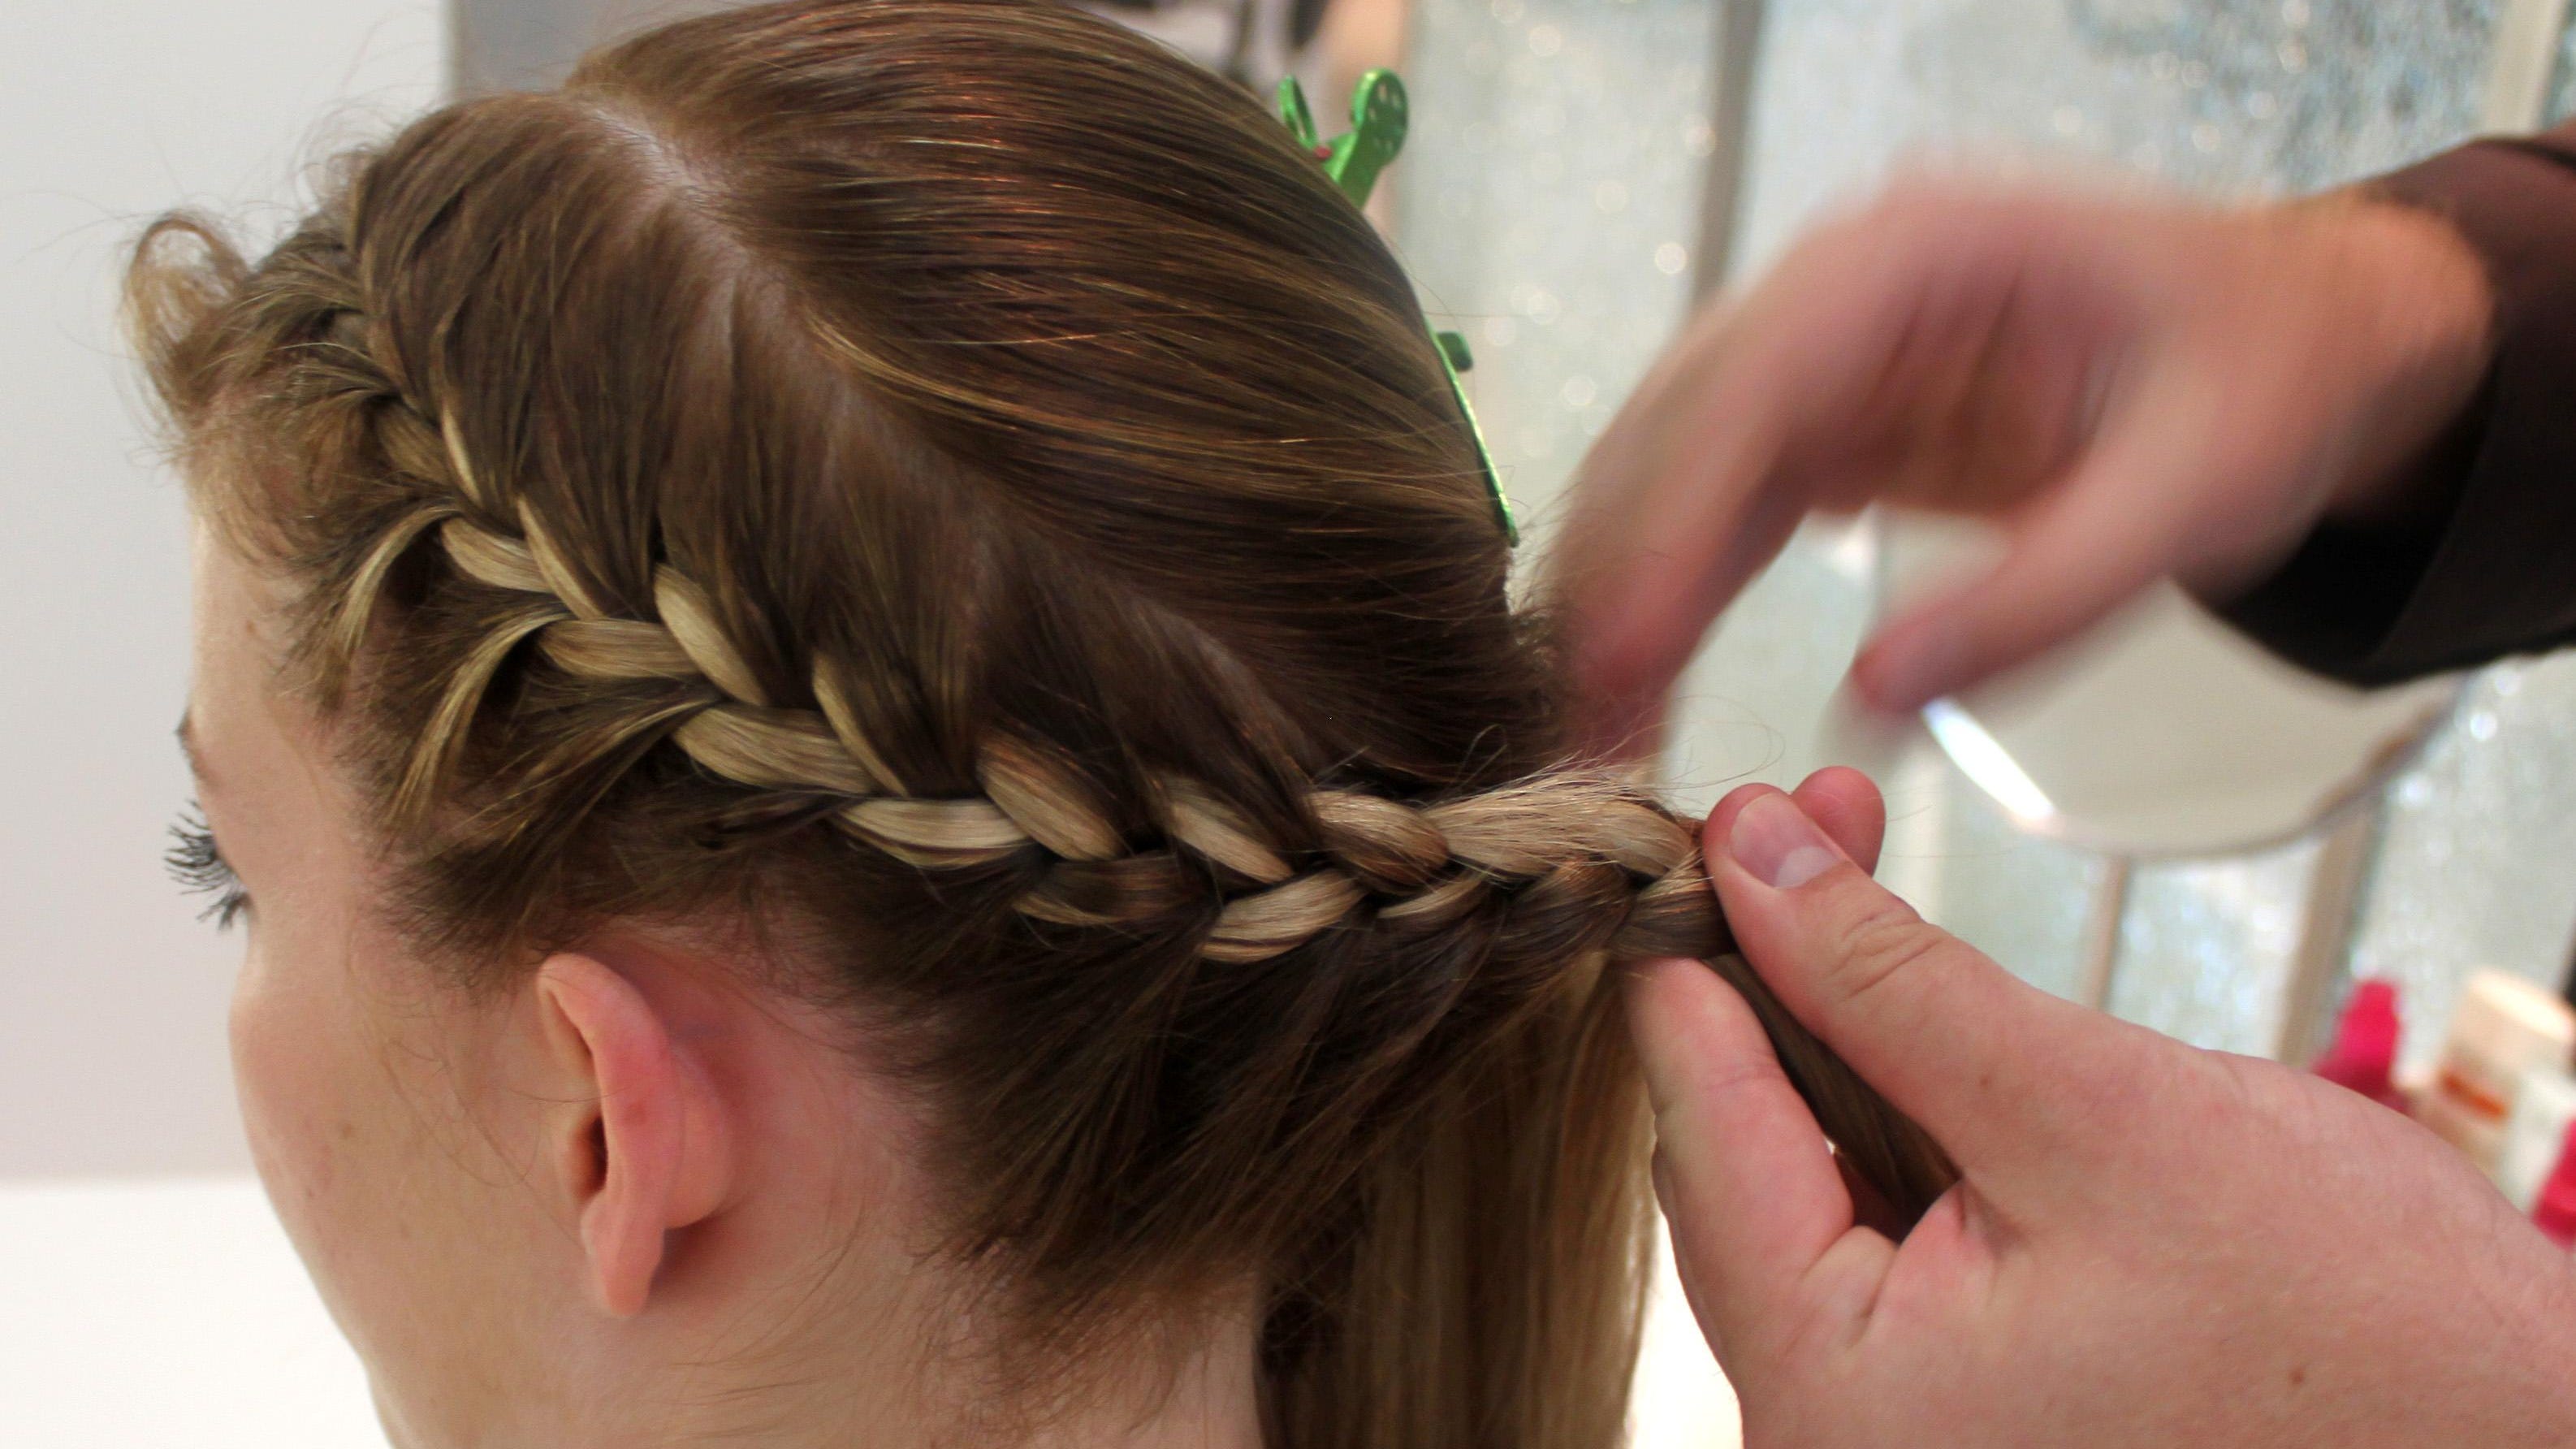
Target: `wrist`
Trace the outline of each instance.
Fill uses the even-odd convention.
[[[2351,461],[2330,495],[2324,516],[2335,521],[2362,525],[2402,523],[2440,513],[2454,490],[2460,428],[2493,360],[2495,290],[2482,257],[2449,220],[2429,210],[2364,194],[2314,204],[2333,231],[2331,260],[2347,280],[2343,291],[2362,365],[2369,368]]]

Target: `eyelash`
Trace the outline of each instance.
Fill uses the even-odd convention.
[[[169,829],[172,843],[162,856],[171,878],[186,892],[211,897],[199,919],[213,922],[220,931],[231,927],[249,904],[248,897],[231,867],[225,861],[199,807],[192,803]]]

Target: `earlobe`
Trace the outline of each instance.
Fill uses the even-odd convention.
[[[605,1313],[628,1317],[644,1309],[663,1259],[665,1233],[713,1214],[729,1186],[730,1166],[724,1110],[703,1067],[677,1046],[670,1025],[647,994],[610,966],[588,956],[562,952],[543,963],[534,982],[549,1049],[578,1086],[573,1098],[580,1108],[557,1123],[553,1157],[575,1212],[594,1299]]]

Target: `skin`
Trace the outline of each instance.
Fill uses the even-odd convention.
[[[1628,1007],[1657,1106],[1659,1182],[1694,1312],[1738,1391],[1756,1449],[2019,1445],[2510,1446],[2576,1443],[2576,1269],[2455,1153],[2409,1121],[2344,1090],[2267,1062],[2200,1051],[2031,989],[1870,881],[1884,812],[1865,778],[1836,769],[1787,796],[1760,786],[1730,794],[1708,822],[1705,855],[1744,953],[1793,1013],[1951,1151],[1964,1178],[1901,1243],[1856,1222],[1848,1190],[1742,999],[1695,962],[1657,962],[1634,974]],[[1672,679],[1714,616],[1808,513],[1888,500],[1997,520],[2010,548],[1995,572],[1888,624],[1855,667],[1860,692],[1891,709],[1921,704],[2077,632],[2161,576],[2217,593],[2259,577],[2321,519],[2390,520],[2429,506],[2410,470],[2473,390],[2487,358],[2490,299],[2474,255],[2441,222],[2350,200],[2236,211],[2119,197],[1919,181],[1803,243],[1740,303],[1703,317],[1652,376],[1589,461],[1561,570],[1602,746],[1651,749]]]
[[[723,923],[621,924],[542,960],[494,991],[467,996],[382,920],[383,876],[322,720],[277,682],[278,617],[267,581],[202,530],[197,553],[195,672],[185,734],[207,821],[247,897],[245,951],[230,1024],[238,1090],[261,1178],[334,1317],[364,1359],[387,1432],[400,1449],[581,1449],[755,1441],[765,1445],[1111,1445],[1237,1449],[1258,1444],[1249,1297],[1165,1326],[1174,1352],[1097,1365],[1076,1400],[1032,1423],[997,1415],[990,1371],[1005,1346],[981,1328],[966,1273],[934,1252],[941,1221],[923,1173],[921,1113],[888,1086],[848,1027],[750,981]]]
[[[1824,1140],[1741,997],[1695,961],[1655,962],[1636,972],[1628,1002],[1659,1125],[1656,1175],[1690,1304],[1739,1395],[1752,1449],[2082,1444],[2107,1449],[2209,1443],[2265,1449],[2473,1444],[2498,1449],[2576,1441],[2576,1268],[2452,1149],[2410,1120],[2347,1090],[2266,1061],[2198,1050],[2038,991],[1920,918],[1870,879],[1884,813],[1865,778],[1838,769],[1809,780],[1796,797],[1750,785],[1723,800],[1707,825],[1704,850],[1742,948],[1786,1006],[1947,1147],[1964,1176],[1900,1242],[1861,1222]]]
[[[2478,258],[2446,223],[2402,207],[2343,199],[2234,211],[2135,196],[2035,190],[1970,181],[1915,180],[1809,236],[1743,297],[1702,314],[1651,372],[1585,461],[1556,570],[1598,743],[1607,749],[1650,750],[1671,684],[1718,612],[1779,551],[1803,517],[1883,502],[1992,520],[2008,544],[1992,571],[1887,622],[1854,666],[1858,692],[1885,710],[1908,710],[2063,642],[2164,576],[2218,595],[2258,579],[2323,518],[2386,519],[2418,506],[2410,467],[2470,396],[2485,366],[2492,301]]]

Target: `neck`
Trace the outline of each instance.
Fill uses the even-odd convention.
[[[1250,1282],[1119,1336],[1126,1351],[1103,1350],[1033,1393],[1012,1393],[1029,1353],[976,1307],[989,1276],[939,1249],[954,1227],[923,1165],[928,1156],[917,1108],[872,1073],[851,1071],[830,1026],[772,1005],[691,1030],[690,1040],[735,1102],[742,1171],[730,1200],[701,1222],[670,1233],[644,1312],[619,1320],[584,1311],[565,1319],[550,1421],[517,1436],[468,1438],[473,1449],[690,1449],[757,1444],[762,1449],[1262,1449],[1257,1385],[1259,1294]],[[619,958],[640,975],[650,963]]]
[[[607,1327],[610,1336],[574,1358],[596,1370],[565,1386],[580,1421],[576,1432],[541,1434],[543,1449],[671,1449],[757,1444],[764,1449],[1111,1449],[1263,1449],[1258,1403],[1256,1295],[1248,1287],[1214,1312],[1173,1313],[1127,1334],[1067,1374],[1020,1392],[1022,1350],[970,1310],[954,1265],[865,1237],[819,1263],[749,1265],[733,1250],[768,1235],[754,1227],[736,1244],[692,1229],[673,1236],[679,1271],[657,1286],[657,1309]]]
[[[758,1444],[764,1449],[848,1449],[1163,1449],[1261,1449],[1252,1315],[1234,1313],[1155,1325],[1135,1341],[1158,1346],[1104,1354],[1073,1379],[1016,1395],[996,1387],[1012,1357],[1008,1347],[960,1345],[957,1317],[925,1321],[897,1312],[824,1342],[800,1334],[798,1346],[775,1345],[732,1354],[679,1355],[627,1404],[644,1412],[621,1413],[594,1438],[600,1449]],[[918,1331],[888,1332],[898,1322]]]

